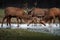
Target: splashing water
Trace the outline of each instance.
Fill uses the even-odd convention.
[[[57,25],[52,23],[50,24],[46,23],[46,26],[45,26],[41,24],[30,24],[28,27],[27,24],[19,24],[19,28],[26,29],[30,30],[29,31],[42,32],[47,33],[51,33],[56,35],[60,35],[60,25],[58,23]],[[11,29],[16,29],[17,28],[17,24],[11,24],[12,28],[11,26]],[[3,24],[3,28],[5,28],[10,27],[5,24]],[[0,27],[1,29],[1,25],[0,23]]]

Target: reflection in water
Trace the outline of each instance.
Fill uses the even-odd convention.
[[[60,29],[59,24],[55,25],[57,24],[51,24],[53,23],[49,24],[45,24],[47,25],[45,26],[41,24],[30,24],[28,27],[27,24],[19,24],[19,28],[26,29],[30,31],[41,32],[47,33],[51,33],[56,35],[60,35]],[[11,24],[12,28],[11,26],[11,29],[16,29],[17,28],[17,24]],[[3,28],[5,28],[10,27],[5,24],[3,24]],[[0,23],[0,27],[1,29],[1,25]]]

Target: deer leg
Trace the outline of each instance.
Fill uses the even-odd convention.
[[[3,24],[4,20],[8,17],[5,16],[2,21],[1,29],[2,27],[3,29]]]
[[[17,24],[18,22],[17,26],[18,24],[17,28],[19,28],[19,19],[18,21],[19,18],[17,16]]]
[[[44,25],[45,26],[46,26],[45,23],[46,22],[40,21],[40,23]]]
[[[10,27],[11,29],[11,16],[10,18],[9,16],[8,21]]]
[[[9,21],[8,17],[7,19],[6,23],[7,21],[7,27],[8,25],[8,19]]]
[[[29,21],[27,26],[28,26],[34,21],[30,20],[32,21]]]
[[[55,23],[55,15],[53,18],[53,23]]]
[[[18,19],[20,19],[20,24],[22,23],[22,19],[19,17]],[[19,20],[18,20],[18,21],[19,21]]]
[[[59,22],[59,28],[60,26],[60,17],[58,18]]]
[[[35,19],[34,21],[33,19],[34,26],[37,26],[37,19]]]

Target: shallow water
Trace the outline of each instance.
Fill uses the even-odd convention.
[[[51,33],[55,35],[60,35],[60,28],[59,24],[55,25],[57,24],[51,24],[53,23],[49,24],[46,23],[46,26],[45,26],[41,24],[30,24],[28,27],[27,24],[19,24],[19,28],[26,29],[30,30],[29,31],[42,32],[47,33]],[[11,24],[11,29],[16,29],[17,28],[17,24]],[[3,28],[7,28],[10,27],[5,24],[3,24]],[[1,25],[0,23],[0,27],[1,29]]]

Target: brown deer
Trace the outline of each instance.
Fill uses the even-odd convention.
[[[3,23],[6,18],[7,20],[7,26],[9,22],[10,26],[11,26],[11,22],[10,24],[11,21],[11,18],[17,18],[18,25],[19,23],[18,18],[19,20],[20,18],[21,22],[23,21],[21,19],[25,19],[29,18],[29,15],[26,13],[25,13],[23,8],[11,7],[6,7],[5,10],[5,15],[2,21],[2,23],[1,27],[3,27]],[[19,28],[19,25],[18,26]]]

